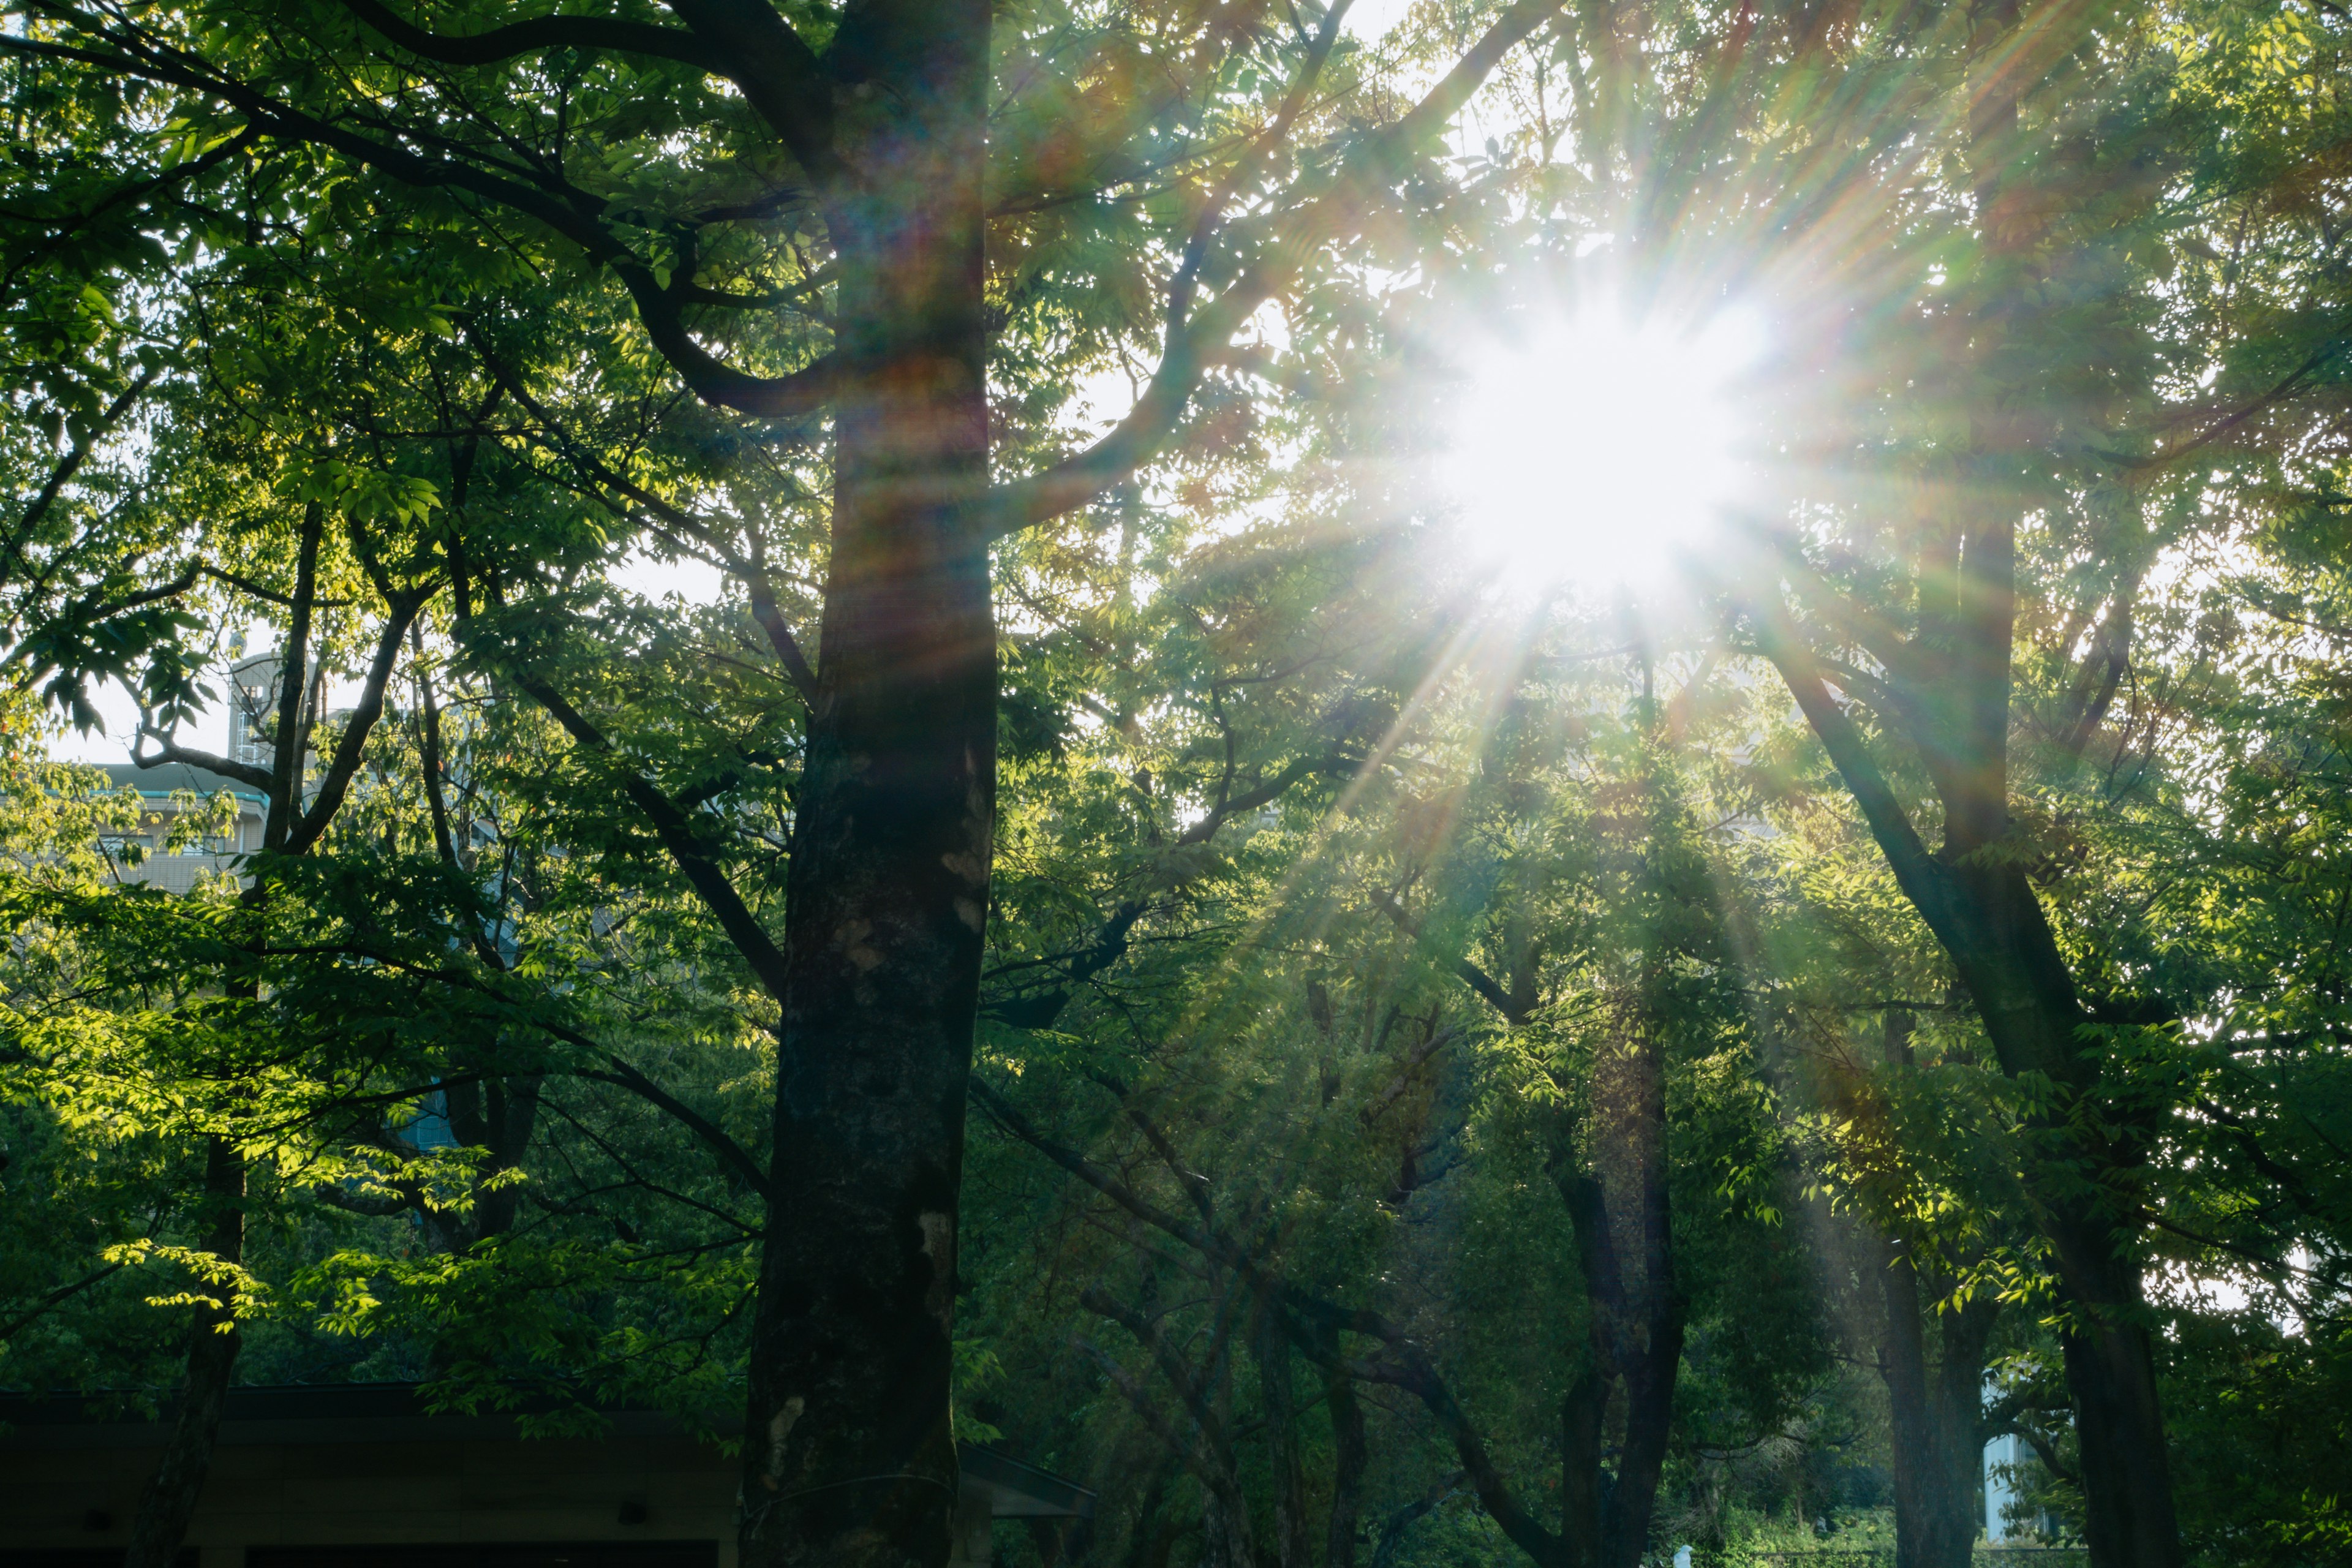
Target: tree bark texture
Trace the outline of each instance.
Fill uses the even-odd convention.
[[[832,51],[837,142],[850,153],[825,205],[840,265],[835,348],[845,373],[835,416],[833,531],[817,684],[790,866],[771,1215],[751,1354],[740,1546],[742,1568],[939,1568],[948,1556],[957,1472],[949,1419],[957,1215],[966,1093],[990,878],[995,767],[995,669],[987,546],[969,507],[986,478],[982,172],[990,24],[987,0],[868,0],[845,13]]]
[[[236,1292],[226,1282],[209,1287],[213,1302],[197,1307],[186,1352],[186,1384],[163,1456],[137,1507],[124,1559],[125,1568],[170,1568],[177,1556],[204,1488],[240,1345],[235,1313]],[[227,1264],[242,1264],[246,1163],[226,1139],[207,1139],[204,1195],[207,1211],[204,1249]]]
[[[1335,1374],[1328,1384],[1326,1401],[1333,1423],[1333,1497],[1327,1525],[1326,1568],[1355,1568],[1362,1497],[1362,1479],[1370,1457],[1365,1418],[1351,1379]]]

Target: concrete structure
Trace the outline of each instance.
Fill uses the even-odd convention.
[[[189,1532],[190,1568],[734,1568],[739,1465],[658,1413],[614,1411],[604,1436],[525,1440],[510,1417],[425,1415],[407,1384],[234,1389],[206,1488]],[[51,1400],[0,1398],[0,1568],[103,1568],[119,1562],[137,1501],[161,1450],[161,1422],[89,1420],[75,1398]],[[1078,1517],[1093,1512],[1091,1492],[998,1454],[963,1446],[963,1489],[956,1516],[956,1563],[980,1568],[990,1560],[991,1519]]]

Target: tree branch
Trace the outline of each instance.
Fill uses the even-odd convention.
[[[1230,1477],[1223,1476],[1201,1455],[1199,1445],[1188,1442],[1138,1382],[1116,1359],[1082,1336],[1073,1336],[1071,1343],[1096,1364],[1126,1399],[1148,1429],[1205,1486],[1223,1496],[1232,1487]]]
[[[814,708],[817,693],[817,678],[780,610],[763,563],[743,559],[726,547],[701,520],[627,478],[574,442],[562,426],[486,343],[477,339],[477,344],[494,377],[530,413],[550,430],[569,458],[593,480],[621,493],[719,556],[727,570],[745,584],[752,612],[803,701]]]
[[[1119,1302],[1098,1287],[1090,1286],[1081,1292],[1080,1303],[1099,1315],[1118,1323],[1153,1357],[1154,1363],[1178,1394],[1197,1430],[1223,1466],[1231,1467],[1233,1457],[1232,1444],[1209,1398],[1209,1392],[1197,1370],[1187,1364],[1163,1334],[1139,1313]]]
[[[1457,978],[1493,1007],[1513,1027],[1523,1026],[1533,1009],[1520,1005],[1495,978],[1466,956],[1454,959],[1450,966]],[[1419,941],[1427,941],[1421,923],[1405,909],[1402,898],[1393,894],[1375,895],[1385,914],[1406,934]]]
[[[342,0],[344,6],[368,26],[399,47],[428,59],[453,65],[492,65],[523,54],[559,48],[622,52],[664,58],[694,66],[712,75],[730,76],[727,62],[721,53],[691,32],[613,18],[554,15],[532,18],[461,37],[434,34],[403,20],[376,0]]]
[[[274,783],[269,770],[197,749],[181,746],[171,734],[156,730],[143,722],[134,738],[131,762],[143,770],[175,763],[201,768],[247,784],[267,795]],[[142,743],[151,739],[161,744],[161,753],[151,757],[142,753]]]
[[[1933,924],[1952,901],[1946,871],[1929,852],[1874,761],[1851,717],[1830,696],[1813,656],[1777,603],[1759,616],[1764,653],[1780,673],[1856,803],[1901,885]]]
[[[747,1151],[721,1129],[676,1098],[616,1055],[606,1050],[604,1054],[614,1070],[574,1069],[572,1076],[620,1087],[641,1098],[685,1125],[747,1183],[762,1200],[772,1207],[773,1193],[767,1174]],[[560,1037],[595,1049],[593,1043],[554,1026],[539,1026]]]
[[[667,0],[671,9],[730,65],[726,74],[742,89],[747,102],[770,124],[820,190],[837,186],[850,174],[834,148],[832,74],[769,0]]]
[[[616,754],[606,738],[544,679],[519,673],[518,684],[547,710],[580,746],[614,763],[614,774],[626,795],[645,814],[659,839],[769,994],[781,1004],[788,995],[788,971],[784,957],[723,872],[696,839],[690,821],[657,786]]]
[[[4,586],[21,558],[23,549],[38,524],[96,447],[161,374],[160,367],[146,369],[103,411],[95,427],[73,446],[53,468],[47,481],[27,506],[11,532],[5,552],[0,554],[0,584]]]
[[[299,814],[283,846],[286,854],[302,854],[324,834],[340,807],[362,760],[364,746],[383,711],[386,687],[410,625],[436,589],[436,585],[394,595],[357,704],[352,710],[310,805]]]
[[[604,199],[567,185],[537,186],[467,164],[435,160],[303,112],[237,80],[208,74],[136,41],[126,45],[129,55],[114,56],[0,35],[0,51],[73,59],[215,96],[248,116],[250,125],[274,139],[322,146],[416,188],[461,190],[536,220],[582,247],[593,260],[609,268],[631,295],[649,338],[693,392],[704,401],[758,417],[788,418],[814,412],[837,392],[837,363],[829,357],[784,377],[762,377],[735,370],[695,342],[683,320],[684,300],[603,226]],[[764,5],[777,28],[785,25]]]
[[[5,1343],[16,1334],[74,1297],[101,1282],[123,1268],[123,1263],[110,1264],[78,1280],[51,1291],[30,1308],[0,1326],[0,1343]]]

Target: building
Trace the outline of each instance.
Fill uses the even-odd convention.
[[[260,849],[268,803],[259,790],[206,769],[175,762],[150,767],[126,763],[103,765],[111,785],[138,791],[143,806],[136,830],[108,836],[124,879],[181,893],[191,889],[205,871],[233,869],[236,857]],[[232,762],[268,768],[276,756],[269,734],[274,726],[282,670],[275,654],[247,657],[230,668],[227,696],[228,721],[226,753]],[[184,796],[191,793],[205,803],[225,793],[237,803],[234,833],[173,849],[171,844]],[[323,674],[308,695],[310,712],[315,719],[324,697]],[[317,762],[313,756],[305,758],[305,772]],[[122,852],[136,849],[136,861]]]
[[[278,654],[249,656],[231,667],[229,673],[229,739],[227,753],[232,761],[267,768],[276,756],[269,736],[275,722],[283,672]],[[314,677],[307,705],[313,719],[320,712],[324,698],[323,670]]]
[[[232,1391],[205,1493],[189,1531],[185,1568],[734,1568],[739,1464],[668,1417],[650,1411],[611,1411],[603,1436],[523,1439],[511,1416],[429,1415],[406,1384],[238,1388]],[[138,1499],[154,1468],[167,1427],[162,1421],[89,1420],[78,1398],[0,1400],[0,1568],[101,1568],[120,1559]],[[985,1568],[994,1519],[1068,1520],[1092,1515],[1093,1493],[992,1451],[961,1444],[962,1487],[956,1520],[956,1568]]]
[[[110,845],[125,880],[147,883],[176,893],[190,890],[203,872],[233,869],[236,857],[260,848],[268,803],[252,786],[183,763],[147,767],[126,763],[103,764],[110,781],[118,788],[136,789],[142,800],[137,831],[110,835]],[[230,836],[207,838],[175,850],[169,848],[184,796],[190,793],[205,803],[224,793],[233,796],[237,809],[234,831]],[[140,855],[134,865],[123,852],[135,847]]]

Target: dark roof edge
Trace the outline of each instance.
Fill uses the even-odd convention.
[[[1074,1515],[1092,1517],[1097,1494],[1091,1489],[1034,1466],[974,1444],[958,1442],[959,1463],[963,1474],[1021,1493]]]
[[[525,1400],[512,1409],[487,1409],[476,1415],[431,1409],[420,1396],[418,1384],[403,1383],[234,1386],[226,1394],[223,1420],[228,1424],[333,1421],[510,1422],[515,1415],[549,1415],[563,1407],[558,1401],[542,1397]],[[100,1390],[89,1392],[0,1393],[0,1422],[16,1428],[104,1427],[134,1428],[157,1426],[176,1417],[179,1402],[176,1394],[156,1398],[152,1390]],[[599,1410],[607,1418],[632,1417],[636,1425],[673,1419],[662,1412],[614,1406]],[[139,1398],[155,1398],[155,1415],[150,1417],[129,1408]]]
[[[513,1435],[515,1415],[548,1414],[561,1407],[547,1398],[528,1401],[517,1411],[489,1411],[478,1415],[433,1412],[423,1403],[416,1384],[384,1384],[232,1386],[225,1399],[223,1439],[236,1442],[236,1427],[276,1429],[252,1433],[247,1441],[274,1441],[291,1435],[285,1424],[302,1423],[305,1441],[362,1441],[467,1433]],[[139,1391],[111,1390],[93,1393],[0,1394],[0,1447],[31,1447],[46,1436],[52,1441],[130,1446],[161,1440],[163,1425],[176,1416],[177,1396],[159,1399],[155,1416],[106,1413],[105,1404],[123,1401]],[[1045,1469],[971,1443],[958,1441],[959,1464],[971,1477],[1073,1515],[1092,1515],[1097,1493]],[[688,1426],[658,1410],[611,1407],[600,1411],[622,1436],[690,1436]]]

